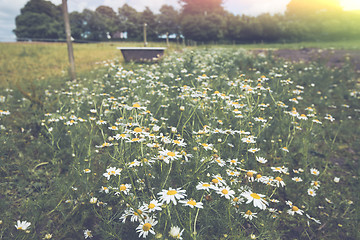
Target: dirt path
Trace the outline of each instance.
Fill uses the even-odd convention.
[[[306,48],[297,50],[289,49],[284,49],[274,50],[273,53],[275,56],[287,59],[295,62],[304,61],[308,62],[322,60],[326,62],[329,67],[337,67],[341,68],[345,62],[350,61],[356,71],[360,74],[360,50],[336,50],[328,49]],[[269,50],[255,50],[254,53],[265,53]]]

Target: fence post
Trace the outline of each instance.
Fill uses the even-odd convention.
[[[147,35],[146,31],[147,23],[144,23],[144,30],[143,28],[144,34],[143,32],[144,36],[144,47],[148,46],[147,45],[147,37],[146,33]]]
[[[62,7],[64,18],[65,28],[67,45],[69,62],[70,64],[70,73],[72,80],[76,80],[75,64],[73,50],[71,38],[71,32],[69,19],[67,3],[67,0],[62,0]]]

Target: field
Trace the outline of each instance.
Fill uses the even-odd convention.
[[[1,44],[1,83],[4,87],[0,93],[0,213],[0,239],[7,239],[243,239],[358,239],[358,161],[360,154],[359,129],[360,105],[359,74],[350,61],[345,61],[336,68],[331,68],[323,61],[290,62],[266,52],[259,54],[253,49],[264,49],[263,45],[244,46],[211,46],[184,48],[173,45],[161,62],[154,64],[123,63],[115,44],[75,45],[78,76],[77,81],[69,81],[66,72],[66,46],[62,44]],[[359,49],[358,43],[327,43],[322,45],[341,49]],[[311,43],[300,43],[298,47],[317,47]],[[275,48],[296,48],[294,44]]]

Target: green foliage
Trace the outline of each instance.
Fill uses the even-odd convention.
[[[62,13],[61,8],[56,6],[49,1],[39,0],[30,0],[21,10],[21,14],[15,18],[16,28],[14,32],[19,39],[57,39],[62,38],[65,36],[62,17]]]
[[[175,10],[172,6],[168,5],[163,5],[160,9],[160,13],[157,17],[159,32],[160,34],[164,34],[168,33],[169,35],[173,34],[180,35],[179,16],[179,12]]]

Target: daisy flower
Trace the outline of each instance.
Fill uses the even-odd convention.
[[[282,178],[280,177],[276,177],[273,181],[276,185],[278,188],[281,184],[281,187],[284,187],[285,185],[285,183],[284,183]]]
[[[260,163],[265,164],[268,160],[262,157],[260,157],[256,156],[256,161],[258,161]]]
[[[89,202],[92,204],[95,204],[96,203],[98,199],[96,197],[92,197]]]
[[[149,212],[161,211],[162,209],[161,210],[162,203],[161,203],[156,200],[153,200],[147,205],[144,206],[146,207],[148,212],[151,213]]]
[[[27,230],[27,229],[31,224],[30,222],[17,220],[17,224],[15,226],[16,229],[21,230],[25,230],[23,231]]]
[[[133,222],[140,222],[144,219],[147,219],[148,217],[147,213],[146,212],[146,206],[140,206],[139,208],[135,210],[132,208],[125,210],[125,212],[120,219],[121,220],[122,218],[124,223],[127,217],[127,216],[131,216],[130,221]]]
[[[213,186],[206,182],[199,182],[196,187],[197,190],[207,190],[209,191],[212,187]]]
[[[90,238],[94,237],[93,236],[90,230],[87,229],[83,231],[85,239]]]
[[[280,149],[283,150],[285,152],[289,152],[289,151],[287,147],[284,147]]]
[[[119,192],[115,194],[117,195],[121,192],[125,194],[126,195],[128,195],[130,191],[131,187],[131,185],[129,184],[121,184],[119,188],[120,192]]]
[[[213,162],[217,163],[220,167],[222,167],[226,165],[225,161],[220,158],[214,158]]]
[[[226,184],[225,180],[220,176],[222,175],[217,174],[219,175],[213,175],[213,178],[211,182],[216,186],[219,185],[224,185]]]
[[[292,180],[296,182],[302,182],[303,180],[299,177],[293,177]]]
[[[269,203],[262,198],[266,196],[262,194],[258,194],[251,191],[246,191],[242,193],[241,192],[241,197],[242,196],[247,199],[246,205],[252,202],[253,202],[255,208],[256,207],[257,207],[263,210],[267,209],[266,208],[266,204],[267,206],[268,204]]]
[[[120,175],[121,171],[121,169],[115,167],[111,167],[109,168],[105,171],[107,172],[102,175],[107,178],[108,181],[112,175],[113,176]]]
[[[320,224],[321,224],[320,220],[318,220],[314,218],[307,214],[305,214],[307,218],[314,221],[315,223]]]
[[[183,238],[181,236],[184,230],[185,229],[181,230],[180,227],[176,226],[172,226],[169,232],[170,237],[174,238],[175,239],[182,240]]]
[[[172,161],[176,160],[182,157],[182,155],[178,153],[180,152],[174,151],[175,152],[166,149],[162,149],[164,150],[159,151],[159,154],[164,157],[162,158],[164,162],[168,164],[169,164],[171,160]]]
[[[200,144],[206,151],[209,150],[213,150],[213,145],[211,144],[203,143],[201,144]]]
[[[181,147],[185,147],[187,145],[184,141],[184,139],[179,139],[181,140],[173,140],[173,144]]]
[[[261,149],[257,148],[250,148],[248,151],[252,153],[255,153],[259,151]]]
[[[234,197],[233,199],[232,197],[231,204],[232,205],[234,206],[236,211],[238,212],[239,206],[239,205],[245,201],[242,197]]]
[[[246,175],[245,175],[251,183],[252,182],[254,181],[254,174],[257,174],[257,172],[252,170],[248,170],[250,171],[247,171]]]
[[[216,192],[218,194],[222,196],[220,197],[225,197],[227,199],[233,198],[235,193],[235,192],[228,187],[229,186],[225,186],[223,187],[219,187]]]
[[[158,222],[151,218],[147,218],[147,219],[139,224],[139,225],[136,229],[139,234],[139,238],[140,237],[146,238],[149,233],[149,232],[154,235],[155,235],[155,231],[153,230],[153,226],[155,226]]]
[[[135,160],[129,163],[129,167],[132,168],[133,167],[137,167],[141,165],[141,162],[135,159]]]
[[[176,200],[182,199],[185,198],[186,194],[185,195],[186,190],[181,190],[181,188],[173,189],[174,188],[169,188],[169,190],[163,190],[159,193],[156,195],[160,195],[160,199],[162,202],[162,203],[166,202],[166,204],[169,204],[171,200],[175,206],[177,204]]]
[[[253,218],[257,218],[257,213],[254,213],[249,210],[245,211],[247,212],[241,212],[242,216],[246,219],[252,220]]]
[[[307,191],[308,195],[312,196],[312,197],[316,196],[316,192],[313,188],[309,188]]]
[[[203,203],[201,202],[196,202],[196,201],[192,199],[188,200],[190,199],[184,199],[186,200],[181,200],[178,202],[183,204],[183,206],[188,206],[192,208],[196,207],[199,208],[203,208]]]
[[[102,186],[99,192],[102,192],[109,193],[109,188],[104,186]]]
[[[283,166],[281,167],[271,167],[272,171],[286,174],[288,173],[288,168],[287,168]]]
[[[317,176],[318,176],[320,172],[316,169],[315,168],[311,168],[310,171],[311,174]]]
[[[107,122],[103,120],[99,120],[95,123],[98,125],[103,125],[107,123]]]
[[[235,166],[239,164],[238,159],[228,159],[227,162],[231,164],[229,165],[234,165]]]
[[[313,181],[312,180],[311,185],[314,189],[319,189],[320,187],[320,181]]]
[[[303,214],[304,211],[300,209],[296,206],[295,205],[291,205],[291,208],[287,211],[290,215],[294,215],[296,213],[300,215],[304,215]]]

